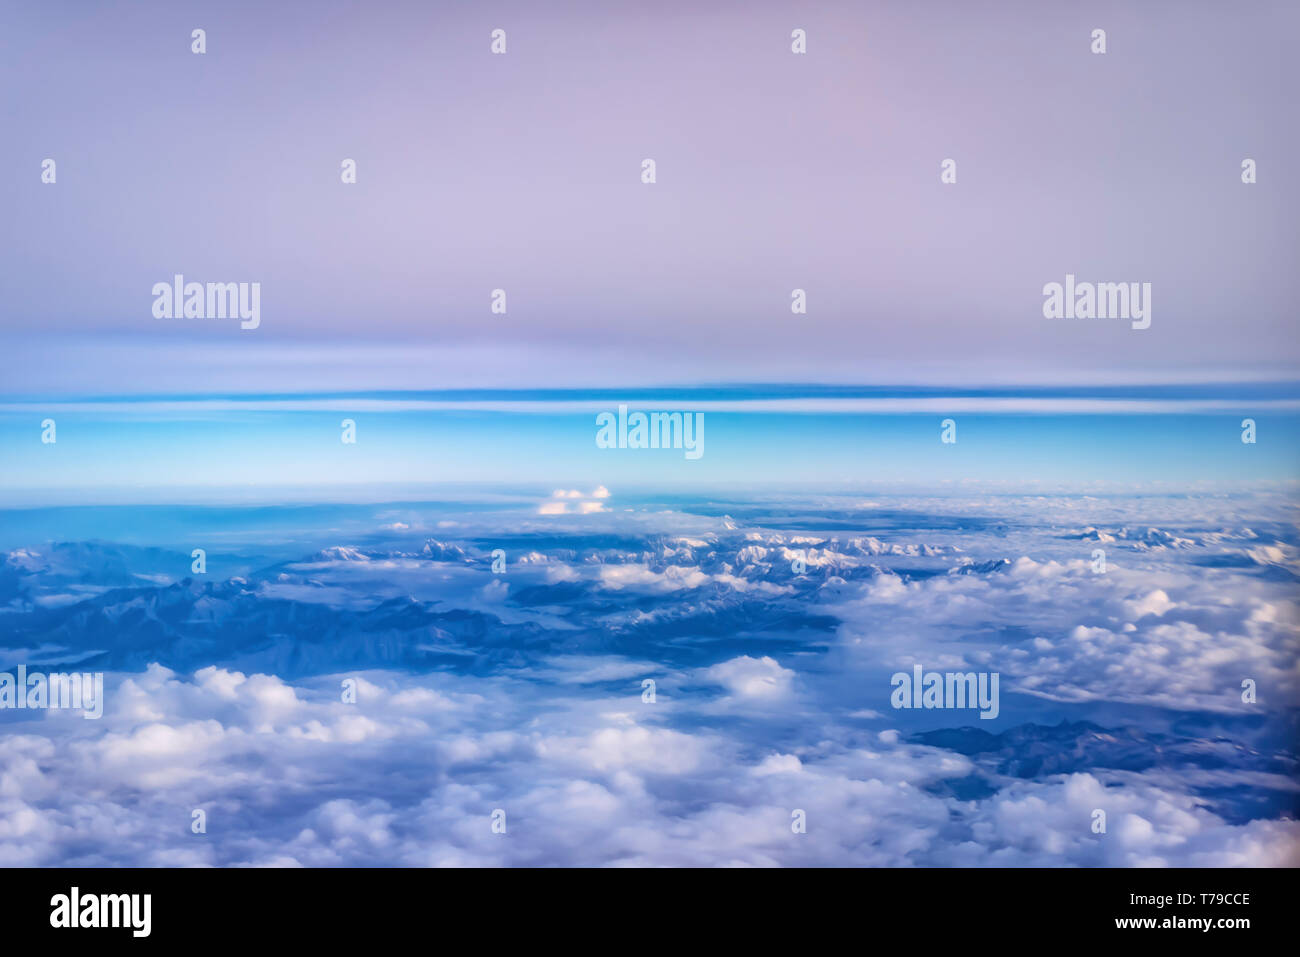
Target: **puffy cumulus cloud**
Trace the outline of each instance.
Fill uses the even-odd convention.
[[[1056,866],[1063,862],[1098,866],[1121,867],[1185,866],[1202,867],[1295,866],[1300,863],[1300,822],[1289,820],[1257,820],[1233,827],[1205,809],[1197,798],[1147,784],[1135,775],[1121,775],[1109,785],[1091,774],[1079,773],[1041,783],[1013,782],[988,801],[981,802],[962,820],[973,840],[970,863],[1000,866]],[[1099,812],[1104,814],[1105,833],[1094,831]]]
[[[741,656],[703,670],[700,675],[707,680],[722,685],[735,697],[744,700],[777,700],[789,697],[793,689],[795,672],[782,666],[774,659],[768,656],[756,659],[748,656]]]
[[[1296,681],[1292,652],[1284,641],[1260,642],[1261,634],[1276,639],[1280,632],[1249,617],[1236,630],[1206,630],[1190,621],[1174,621],[1135,628],[1076,627],[1053,641],[1036,644],[1033,656],[1011,666],[1020,672],[1016,686],[1023,691],[1059,701],[1082,702],[1101,699],[1172,708],[1241,713],[1252,707],[1241,700],[1242,679],[1250,678],[1279,704],[1293,699]]]
[[[1154,589],[1124,602],[1123,606],[1125,613],[1131,621],[1135,621],[1149,615],[1157,617],[1162,616],[1176,605],[1162,589]]]
[[[140,656],[108,676],[105,715],[95,722],[67,712],[0,712],[0,865],[164,866],[825,865],[1277,866],[1297,864],[1295,754],[1285,716],[1297,703],[1296,537],[1276,507],[1248,497],[1051,497],[825,501],[795,511],[788,501],[719,503],[706,516],[652,508],[579,513],[606,496],[562,493],[540,520],[537,497],[520,497],[502,525],[476,512],[460,522],[387,512],[383,521],[463,529],[456,542],[420,541],[412,534],[314,542],[241,585],[153,590],[139,583],[100,604],[92,597],[64,629],[34,636],[23,660],[100,653],[76,635],[102,621],[147,622],[175,672]],[[1001,672],[1002,713],[996,721],[891,709],[889,675],[919,662],[928,670]],[[75,591],[24,553],[13,553],[0,582],[44,579],[49,596]],[[508,575],[497,583],[488,557],[499,541],[509,554]],[[1090,731],[1059,732],[1061,715],[1096,723]],[[1239,701],[1243,676],[1258,683],[1257,705]],[[436,664],[398,657],[415,646],[436,656]],[[193,810],[207,812],[207,834],[191,833]],[[491,833],[495,809],[506,812],[507,834]],[[1093,833],[1094,810],[1106,811],[1107,833]]]
[[[766,758],[752,769],[752,773],[758,775],[789,773],[797,773],[802,771],[802,763],[796,754],[773,754]]]
[[[1067,702],[1107,701],[1239,714],[1252,707],[1241,700],[1241,679],[1250,677],[1280,705],[1300,702],[1300,611],[1289,583],[1181,562],[1173,551],[1165,559],[1137,566],[1109,563],[1101,574],[1091,558],[1037,559],[1022,555],[1005,562],[959,563],[947,574],[918,579],[892,572],[841,587],[825,598],[826,606],[844,622],[841,632],[850,668],[899,670],[914,662],[1000,672],[1003,694],[1020,692]]]
[[[719,585],[738,593],[752,593],[770,596],[791,595],[796,591],[792,586],[753,579],[742,578],[725,570],[711,573],[701,570],[698,566],[669,565],[656,569],[641,563],[601,564],[596,576],[602,587],[612,590],[626,590],[661,594],[702,588],[711,585]]]
[[[604,728],[582,738],[555,737],[542,739],[538,744],[538,756],[575,765],[580,769],[603,772],[613,769],[630,769],[643,773],[679,774],[697,769],[703,762],[706,751],[706,744],[697,737],[666,729],[638,726]]]
[[[637,564],[605,565],[599,568],[599,580],[604,587],[615,590],[627,588],[648,591],[660,592],[699,588],[712,580],[711,576],[697,568],[671,565],[657,572],[644,565]]]
[[[599,486],[585,497],[581,491],[574,489],[567,490],[558,489],[553,492],[551,500],[541,503],[538,509],[538,514],[547,515],[559,515],[568,514],[589,515],[606,511],[604,500],[610,497],[608,489],[603,486]],[[571,503],[574,509],[568,508]]]
[[[577,571],[570,566],[562,564],[551,564],[546,567],[545,574],[545,579],[548,584],[555,584],[576,581],[581,577]]]
[[[540,686],[537,678],[407,677],[378,671],[354,676],[357,703],[343,703],[338,676],[292,686],[272,676],[209,668],[186,679],[161,668],[113,678],[110,706],[99,722],[45,717],[6,729],[0,751],[0,865],[268,866],[724,865],[1284,865],[1297,863],[1300,824],[1284,820],[1224,821],[1170,780],[1156,782],[1132,773],[1055,775],[1041,780],[997,779],[985,798],[957,799],[952,786],[981,774],[969,757],[909,742],[894,731],[862,733],[822,720],[782,751],[761,746],[739,727],[710,722],[703,698],[682,697],[647,705],[634,695],[644,663],[559,657],[550,668],[564,683]],[[768,657],[740,656],[705,671],[737,698],[763,701],[790,694],[796,674]],[[592,683],[627,680],[629,691],[611,697]],[[498,808],[506,814],[507,834],[492,834],[490,817]],[[207,833],[191,833],[191,812],[206,811]],[[1092,833],[1093,810],[1107,813],[1107,834]],[[791,830],[797,816],[806,821],[806,833]]]

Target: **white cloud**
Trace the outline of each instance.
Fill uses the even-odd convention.
[[[1295,704],[1300,617],[1289,572],[1295,561],[1248,502],[1141,501],[1016,499],[1003,507],[1018,520],[988,529],[989,499],[943,498],[945,513],[965,517],[952,532],[875,531],[874,504],[848,511],[878,537],[772,532],[747,512],[748,540],[715,517],[651,511],[578,515],[565,491],[556,522],[511,515],[540,541],[512,549],[507,579],[495,580],[482,559],[493,536],[477,517],[465,543],[471,562],[416,558],[374,547],[319,564],[295,579],[249,585],[249,595],[301,601],[307,609],[372,608],[376,596],[417,594],[439,611],[491,609],[484,627],[459,644],[444,620],[419,625],[421,644],[465,653],[466,673],[366,671],[292,680],[227,663],[180,674],[158,665],[110,676],[106,710],[99,722],[61,712],[0,716],[0,865],[287,866],[448,865],[1247,866],[1300,864],[1300,824],[1264,807],[1253,821],[1227,812],[1233,793],[1294,796],[1297,784],[1246,739],[1215,740],[1243,716],[1270,721]],[[1096,767],[1019,778],[993,760],[915,743],[907,714],[890,708],[888,675],[915,660],[929,668],[1000,671],[1004,715],[987,730],[996,734],[1047,712],[1166,731],[1173,725],[1205,730],[1191,745],[1222,761],[1193,767],[1132,745],[1158,765],[1142,773]],[[410,634],[377,627],[343,648],[374,660],[400,647]],[[604,547],[578,537],[570,548],[540,543],[572,529],[641,536],[642,542]],[[533,612],[511,598],[584,579],[590,587],[556,589],[567,607]],[[540,640],[502,646],[496,622],[528,615]],[[793,577],[786,563],[791,549],[806,548],[821,576]],[[1070,538],[1088,528],[1140,529],[1141,537]],[[488,814],[500,806],[511,821],[508,841],[491,834]],[[279,646],[284,658],[317,650],[314,634]],[[1258,680],[1259,704],[1240,702],[1242,675]],[[209,834],[190,834],[192,809],[208,811]],[[1093,572],[1091,549],[1106,544],[1108,572]],[[807,812],[808,833],[790,833],[792,809]],[[32,644],[51,654],[70,653],[63,638]],[[342,703],[342,679],[356,680],[357,704]],[[1092,833],[1092,811],[1107,811],[1108,833]],[[642,678],[656,679],[657,700],[642,700]],[[1154,707],[1189,720],[1150,721]],[[140,600],[116,613],[149,614]],[[947,727],[981,723],[955,714]],[[1197,564],[1228,555],[1237,565]]]
[[[782,666],[771,657],[766,656],[756,659],[745,655],[704,669],[702,676],[725,687],[736,697],[746,699],[773,700],[788,697],[792,690],[795,672]]]
[[[1007,779],[991,797],[967,802],[931,793],[934,784],[972,774],[970,760],[940,749],[907,744],[888,731],[864,748],[843,743],[843,734],[825,726],[796,749],[743,756],[750,748],[724,731],[681,730],[656,723],[691,706],[688,700],[642,705],[635,680],[616,701],[542,693],[528,680],[365,673],[356,706],[339,701],[337,676],[301,686],[215,668],[189,681],[153,668],[129,679],[116,678],[114,700],[147,692],[157,720],[114,706],[100,722],[29,721],[23,733],[6,732],[0,754],[0,863],[296,866],[558,864],[1112,865],[1275,866],[1299,864],[1300,823],[1280,820],[1228,824],[1171,780],[1158,783],[1136,774],[1073,774],[1037,780]],[[741,656],[709,670],[733,695],[762,700],[788,689],[795,674],[769,658]],[[507,811],[511,840],[492,840],[488,815],[497,806]],[[205,808],[210,832],[198,838],[189,832],[190,811]],[[633,679],[640,666],[610,661],[603,676]],[[792,808],[805,810],[809,832],[794,837],[789,827]],[[1107,810],[1108,834],[1091,833],[1093,809]],[[582,660],[558,659],[566,673],[581,674]]]

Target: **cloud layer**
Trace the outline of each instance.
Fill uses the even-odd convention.
[[[1300,864],[1295,738],[1297,693],[1296,531],[1280,498],[1045,499],[909,501],[736,501],[693,512],[634,507],[602,494],[617,510],[560,516],[376,509],[369,531],[342,542],[326,527],[302,553],[205,584],[166,572],[178,558],[166,548],[33,544],[5,555],[0,575],[6,665],[108,671],[108,706],[98,722],[63,711],[0,711],[0,863],[20,865],[883,865],[1279,866]],[[985,722],[973,711],[898,711],[891,706],[889,675],[913,668],[1000,673],[1002,714]],[[497,547],[508,556],[503,574],[491,571]],[[1243,701],[1242,678],[1255,682],[1256,701]],[[196,809],[207,817],[204,834],[191,830]]]

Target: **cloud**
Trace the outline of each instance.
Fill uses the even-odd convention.
[[[970,759],[938,748],[907,743],[889,731],[851,744],[844,730],[825,725],[789,750],[757,749],[721,729],[667,727],[687,718],[694,706],[680,696],[645,705],[635,679],[643,665],[610,661],[592,671],[581,660],[556,659],[562,689],[597,680],[628,678],[629,690],[615,699],[542,690],[533,679],[408,676],[373,671],[359,676],[357,704],[342,703],[335,677],[301,686],[215,667],[187,680],[160,668],[115,681],[115,704],[100,722],[31,721],[22,733],[6,732],[0,767],[0,863],[75,864],[318,866],[346,865],[637,864],[1046,865],[1189,866],[1295,865],[1300,825],[1287,819],[1227,823],[1192,795],[1135,774],[1087,773],[1002,781],[994,794],[973,801],[944,796],[942,786],[976,773]],[[708,670],[733,695],[756,701],[787,694],[796,674],[770,659],[740,656]],[[207,811],[208,833],[195,836],[189,828],[193,808]],[[507,835],[491,834],[490,815],[496,807],[507,811]],[[808,832],[795,836],[789,826],[795,808],[806,813]],[[1092,833],[1092,811],[1107,811],[1108,833]]]
[[[191,667],[138,666],[108,674],[105,716],[93,722],[67,712],[0,712],[0,864],[108,866],[424,866],[445,865],[1246,866],[1295,864],[1300,843],[1285,715],[1294,705],[1298,620],[1289,552],[1274,542],[1276,508],[1227,500],[1015,500],[1015,524],[988,515],[989,501],[950,496],[942,502],[851,505],[725,504],[734,521],[648,509],[535,521],[536,498],[520,498],[507,518],[467,517],[463,540],[414,544],[399,536],[314,542],[296,554],[329,554],[328,562],[281,562],[211,586],[137,584],[86,598],[73,622],[140,623],[138,650],[191,661]],[[971,712],[903,712],[890,707],[888,675],[917,661],[929,669],[1001,672],[1003,714],[985,730]],[[12,653],[76,656],[106,637],[77,625],[43,634],[24,626],[53,613],[14,605],[4,615]],[[1093,541],[1062,537],[1059,529],[1155,527],[1194,546],[1109,549],[1106,573],[1093,571]],[[0,582],[30,596],[67,587],[66,572],[22,555],[0,569]],[[1265,563],[1199,564],[1246,549],[1274,548]],[[1044,727],[1064,714],[1097,722],[1075,735]],[[506,577],[492,576],[486,556],[501,541],[510,556]],[[1241,676],[1258,681],[1258,703],[1241,702]],[[800,576],[786,560],[797,548],[814,559]],[[208,812],[207,834],[189,830],[194,808]],[[508,834],[492,834],[490,813],[506,810]],[[134,576],[142,556],[127,555],[114,572]],[[1107,812],[1106,834],[1091,830],[1096,809]],[[790,831],[794,811],[805,812],[807,833]],[[356,704],[343,701],[343,680],[355,681]],[[805,529],[821,520],[854,533]]]
[[[727,688],[733,696],[743,699],[776,700],[788,697],[792,690],[795,672],[780,665],[772,658],[767,656],[757,659],[745,655],[713,666],[703,671],[702,676]]]

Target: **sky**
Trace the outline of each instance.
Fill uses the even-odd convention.
[[[0,394],[8,397],[794,382],[968,384],[1293,381],[1296,224],[1296,64],[1290,48],[1300,17],[1294,3],[930,4],[659,3],[655,4],[223,3],[45,4],[0,3],[0,102],[6,133],[1,154]],[[179,273],[192,280],[261,283],[262,325],[153,317],[151,286]],[[1152,283],[1152,324],[1043,318],[1043,286],[1070,273],[1083,280]],[[490,32],[506,30],[507,54],[490,53]],[[807,291],[807,314],[790,313],[793,289]],[[957,183],[940,183],[940,162],[957,161]],[[807,54],[791,53],[792,29],[807,31]],[[1259,181],[1242,184],[1240,162],[1255,159]],[[488,309],[495,288],[507,290],[506,315]],[[340,182],[343,159],[357,160],[357,183]],[[192,29],[206,30],[207,53],[191,53]],[[1095,28],[1107,30],[1107,53],[1089,51]],[[43,159],[57,160],[57,182],[41,183]],[[641,183],[642,159],[656,160],[657,182]]]
[[[89,503],[427,500],[447,484],[487,482],[548,492],[554,483],[695,490],[760,487],[866,489],[885,487],[958,488],[968,483],[1061,489],[1280,484],[1295,490],[1300,466],[1300,417],[1295,412],[1253,413],[1257,442],[1242,442],[1241,413],[1049,414],[799,412],[747,412],[721,401],[721,411],[692,412],[689,403],[635,403],[629,410],[685,410],[704,424],[694,439],[696,459],[684,448],[600,448],[596,414],[521,402],[522,411],[459,410],[454,402],[432,411],[402,409],[402,404],[344,399],[329,403],[339,411],[323,411],[287,401],[285,410],[233,403],[210,413],[177,401],[139,412],[83,404],[70,411],[0,411],[0,442],[8,452],[0,489],[0,506]],[[44,422],[55,422],[56,443],[40,441]],[[944,422],[953,422],[955,443],[943,442]],[[356,443],[342,441],[351,422]]]

